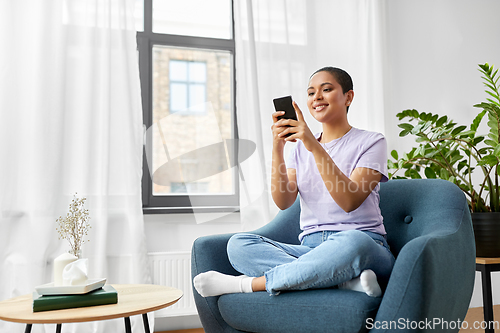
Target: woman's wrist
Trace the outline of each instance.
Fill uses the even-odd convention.
[[[284,151],[284,148],[285,144],[283,143],[279,143],[275,141],[273,143],[273,147],[272,149],[273,153],[280,154],[282,155]]]

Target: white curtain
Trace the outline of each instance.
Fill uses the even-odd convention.
[[[309,114],[306,104],[306,90],[309,77],[315,70],[325,66],[341,67],[353,77],[355,97],[349,112],[349,121],[355,127],[384,133],[384,84],[385,16],[385,0],[379,0],[272,0],[235,0],[236,77],[237,81],[237,119],[240,138],[254,141],[258,147],[255,154],[242,164],[245,186],[241,187],[241,198],[251,197],[250,202],[242,205],[241,214],[244,230],[251,230],[268,222],[278,212],[270,196],[270,180],[272,137],[271,133],[273,105],[272,98],[290,95],[297,101],[306,118],[308,125],[314,133],[321,131],[321,125]],[[287,143],[285,153],[289,153],[294,144]]]
[[[74,194],[87,198],[86,207],[89,211],[91,228],[82,256],[89,259],[89,278],[107,278],[108,283],[146,283],[150,281],[147,262],[141,198],[142,152],[142,117],[137,53],[132,0],[0,0],[0,154],[2,161],[0,165],[0,300],[32,292],[35,286],[52,282],[52,262],[54,258],[69,249],[67,241],[58,239],[55,222],[60,215],[65,216]],[[124,330],[123,319],[102,322],[63,325],[63,331],[95,332]],[[0,332],[23,332],[25,326],[0,321]],[[54,331],[54,325],[33,325],[33,332]],[[142,317],[133,316],[134,331],[141,331]]]

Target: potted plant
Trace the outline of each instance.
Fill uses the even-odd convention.
[[[461,188],[467,198],[471,212],[476,240],[476,256],[481,257],[500,257],[500,186],[499,182],[500,164],[500,100],[498,71],[487,63],[479,66],[486,87],[485,92],[489,95],[485,102],[473,105],[481,110],[475,117],[469,127],[455,123],[450,117],[413,110],[406,110],[396,114],[400,121],[408,120],[397,125],[403,130],[398,134],[402,137],[412,134],[416,139],[417,146],[401,156],[394,150],[390,153],[394,160],[389,159],[388,164],[390,178],[438,178],[451,181]],[[485,135],[478,134],[478,127],[486,115],[489,132]],[[472,176],[475,170],[480,171],[479,182],[477,175]]]

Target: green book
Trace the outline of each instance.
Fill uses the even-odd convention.
[[[33,292],[33,312],[37,312],[62,309],[84,307],[111,304],[116,304],[118,301],[118,295],[116,290],[110,285],[105,285],[101,288],[85,294],[61,295],[41,295],[36,292]]]

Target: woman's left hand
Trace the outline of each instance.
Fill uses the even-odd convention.
[[[296,102],[294,100],[293,105],[296,112],[298,120],[288,119],[283,119],[279,120],[276,124],[278,126],[290,126],[278,136],[283,137],[290,133],[292,134],[289,137],[285,138],[285,141],[294,142],[298,139],[302,141],[307,150],[312,152],[313,149],[319,145],[317,140],[307,125],[305,121],[302,113]]]

